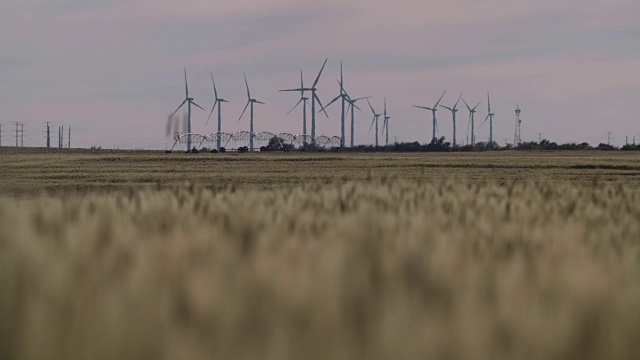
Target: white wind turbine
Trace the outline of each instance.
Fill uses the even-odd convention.
[[[191,145],[192,141],[191,134],[191,104],[205,111],[207,111],[200,106],[196,103],[195,103],[193,98],[189,97],[189,92],[187,78],[186,67],[184,70],[185,84],[186,98],[178,107],[169,117],[170,120],[176,112],[177,113],[180,109],[186,102],[188,111],[187,114],[187,147],[188,151],[191,151]]]

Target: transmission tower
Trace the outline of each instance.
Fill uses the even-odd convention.
[[[607,135],[607,145],[611,145],[611,132],[608,132]]]
[[[24,147],[24,123],[19,124],[21,125],[21,147]]]
[[[520,109],[519,105],[518,105],[515,111],[516,115],[515,134],[514,143],[514,147],[518,147],[521,143],[521,122],[520,115],[522,110]]]

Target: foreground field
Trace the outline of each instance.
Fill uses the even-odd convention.
[[[0,193],[34,195],[44,191],[58,193],[108,191],[135,188],[163,188],[190,183],[216,189],[222,189],[232,186],[236,188],[263,189],[291,187],[301,184],[330,184],[353,180],[377,179],[387,177],[412,180],[509,181],[568,181],[574,183],[589,184],[596,180],[602,182],[640,183],[640,154],[635,152],[528,152],[524,151],[439,154],[411,154],[389,153],[367,154],[312,153],[230,154],[170,154],[146,152],[110,152],[106,151],[26,149],[0,147]]]
[[[404,359],[427,358],[460,359],[632,359],[640,351],[640,156],[632,153],[572,152],[510,152],[471,154],[172,154],[129,152],[54,151],[0,148],[0,301],[0,354],[9,359],[263,359]]]
[[[482,181],[446,180],[447,175],[474,176],[440,162],[445,179],[431,180],[372,179],[321,186],[314,183],[267,191],[229,189],[218,191],[196,186],[159,190],[132,190],[114,193],[0,198],[0,353],[7,359],[529,359],[634,359],[640,351],[640,191],[637,185],[603,182],[583,184],[571,170],[543,169],[548,175],[534,183],[510,178],[508,169],[482,171]],[[279,156],[264,160],[276,172]],[[211,166],[199,157],[187,166]],[[428,178],[437,177],[428,171],[415,170]],[[500,163],[504,160],[496,157],[485,162]],[[426,164],[434,158],[412,160]],[[366,177],[365,168],[353,171]],[[451,164],[464,162],[454,157]]]

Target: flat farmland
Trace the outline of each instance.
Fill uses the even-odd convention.
[[[216,188],[260,188],[265,189],[295,186],[301,184],[328,184],[350,180],[354,181],[387,177],[410,180],[520,181],[566,181],[576,183],[599,181],[640,183],[640,154],[616,152],[531,152],[435,153],[387,153],[353,154],[327,153],[212,154],[204,153],[198,154],[137,152],[81,151],[52,151],[3,148],[0,152],[0,191],[9,194],[33,194],[41,192],[92,191],[107,191],[130,188],[167,187],[178,185],[192,184]]]
[[[508,152],[457,154],[170,154],[146,152],[45,151],[2,148],[0,154],[0,353],[3,359],[177,359],[381,359],[637,359],[640,346],[640,155],[620,152]]]

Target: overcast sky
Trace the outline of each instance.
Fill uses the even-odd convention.
[[[299,70],[303,69],[306,82],[311,83],[326,57],[330,58],[318,87],[318,94],[325,104],[338,94],[339,61],[344,63],[346,88],[352,97],[370,96],[378,112],[387,97],[391,140],[428,142],[431,136],[431,114],[410,105],[431,105],[447,89],[443,104],[450,105],[462,93],[469,104],[481,102],[478,118],[486,117],[486,93],[490,90],[495,118],[495,139],[513,142],[516,104],[522,106],[523,139],[547,138],[559,142],[605,142],[610,131],[615,145],[623,144],[626,136],[640,138],[640,119],[635,111],[640,104],[640,0],[526,0],[370,1],[252,0],[229,1],[179,0],[3,0],[0,4],[0,123],[4,123],[2,145],[14,144],[12,121],[25,122],[25,146],[44,146],[43,122],[72,127],[72,146],[163,148],[173,142],[165,137],[166,118],[184,99],[183,67],[187,67],[191,96],[209,111],[213,103],[209,71],[214,74],[220,95],[231,102],[223,107],[223,131],[249,130],[248,117],[236,122],[247,100],[242,75],[246,71],[253,96],[268,105],[256,105],[255,131],[302,133],[301,110],[284,115],[299,100],[296,93],[280,93],[276,90],[299,85]],[[337,103],[329,109],[330,118],[317,116],[317,134],[340,135],[340,107]],[[356,114],[356,143],[373,143],[373,134],[367,134],[372,117],[369,108]],[[209,113],[194,109],[192,131],[206,134],[215,131],[215,120],[205,126]],[[439,134],[451,139],[451,113],[438,111]],[[458,139],[466,141],[468,111],[459,111]],[[487,140],[489,131],[487,124],[477,130],[477,141]]]

